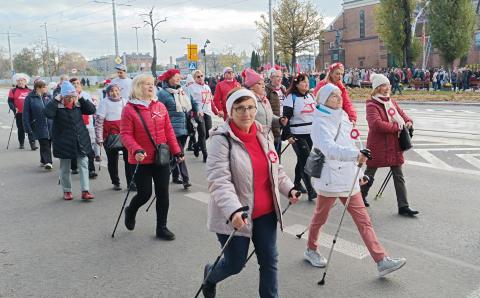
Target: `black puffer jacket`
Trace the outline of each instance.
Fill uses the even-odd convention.
[[[61,103],[56,100],[50,101],[46,106],[45,113],[48,118],[53,119],[52,139],[53,153],[54,157],[62,159],[73,159],[85,156],[92,150],[89,134],[83,120],[82,115],[91,115],[96,112],[96,108],[90,101],[80,98],[73,109],[68,109]]]

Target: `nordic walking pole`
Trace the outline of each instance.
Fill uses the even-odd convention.
[[[244,268],[248,262],[255,252],[255,248],[250,254],[246,260],[245,263]],[[290,201],[287,206],[282,212],[281,214],[284,215],[289,208],[292,204]],[[295,195],[298,199],[299,196],[300,198],[301,192],[297,191]]]
[[[225,250],[228,246],[230,242],[238,229],[234,228],[227,240],[223,246],[220,253],[216,259],[214,263],[205,277],[203,281],[194,298],[197,298],[199,295],[204,285],[211,273],[214,269],[220,260]],[[245,220],[248,216],[249,215],[245,212],[243,212],[242,215],[242,219],[244,219]]]
[[[287,148],[292,144],[288,143],[286,147],[281,151],[280,155],[282,155]]]
[[[150,203],[146,210],[147,213],[149,210],[156,198],[156,196],[154,196],[154,197]],[[169,175],[170,175],[174,168],[177,167],[177,163],[176,159],[174,159],[175,161],[175,165],[172,167],[170,167],[170,171]]]
[[[6,149],[8,150],[9,149],[9,145],[11,138],[12,133],[15,120],[15,114],[12,121],[12,123],[11,128],[8,140]]]
[[[385,189],[388,184],[389,181],[393,174],[392,170],[391,169],[385,178],[378,192],[374,198],[374,200],[376,200],[383,197],[383,193]]]
[[[125,205],[127,201],[132,185],[139,166],[139,162],[137,162],[134,172],[132,176],[131,181],[129,185],[127,193],[125,198],[120,212],[118,217],[113,231],[111,237],[114,238],[114,235],[116,230],[122,214],[125,208]]]
[[[325,278],[328,270],[332,255],[334,247],[336,243],[344,217],[349,205],[351,198],[353,192],[360,172],[363,165],[363,164],[360,163],[356,166],[358,167],[353,181],[352,186],[347,199],[345,203],[344,209],[337,229],[333,239],[331,248],[328,255],[327,264],[326,264],[322,279],[318,282],[318,285],[324,285],[325,283]],[[364,150],[361,150],[366,153],[365,155],[370,158],[370,154],[368,150],[368,149]]]

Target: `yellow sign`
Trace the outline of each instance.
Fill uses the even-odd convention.
[[[122,62],[122,58],[118,56],[115,58],[115,63],[117,64],[121,64]]]
[[[198,45],[196,44],[188,44],[187,47],[187,58],[189,61],[193,61],[197,62],[198,60]]]

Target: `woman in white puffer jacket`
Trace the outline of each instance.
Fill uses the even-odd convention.
[[[316,97],[317,105],[312,126],[311,136],[313,144],[313,150],[319,150],[326,156],[320,179],[314,179],[314,187],[318,195],[315,210],[310,224],[307,247],[304,256],[313,266],[322,267],[326,265],[327,260],[317,252],[319,233],[321,228],[328,218],[329,212],[338,196],[345,205],[357,171],[357,162],[360,166],[366,162],[369,150],[358,150],[352,137],[354,128],[347,115],[342,109],[342,99],[340,89],[332,84],[328,84],[321,88]],[[359,231],[362,238],[377,266],[380,276],[383,276],[400,268],[406,263],[406,259],[402,258],[395,259],[389,257],[377,238],[372,226],[371,221],[360,192],[360,184],[367,183],[363,179],[356,181],[347,210],[351,215]]]

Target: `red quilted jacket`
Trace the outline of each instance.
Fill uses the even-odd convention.
[[[168,144],[171,153],[174,155],[181,152],[174,133],[167,110],[163,103],[153,100],[148,107],[130,102],[124,107],[122,112],[121,129],[120,133],[122,142],[128,151],[128,161],[132,164],[136,164],[135,153],[139,150],[144,150],[148,156],[139,164],[150,164],[154,163],[155,149],[134,107],[138,108],[154,140],[157,144],[164,143]]]
[[[403,153],[400,147],[398,136],[399,129],[397,123],[389,122],[387,114],[383,105],[380,103],[370,98],[366,103],[366,118],[368,123],[369,129],[367,141],[367,148],[371,149],[372,159],[367,161],[367,166],[372,167],[386,167],[403,165],[404,161]],[[395,100],[391,99],[399,113],[405,122],[413,122],[398,105]]]
[[[345,86],[340,82],[336,83],[338,84],[334,84],[341,90],[342,94],[343,103],[342,107],[343,109],[347,114],[348,116],[350,121],[357,121],[357,115],[355,110],[350,100],[348,93]],[[324,86],[329,83],[327,80],[323,80],[318,83],[313,92],[314,96],[316,96],[320,88]]]

